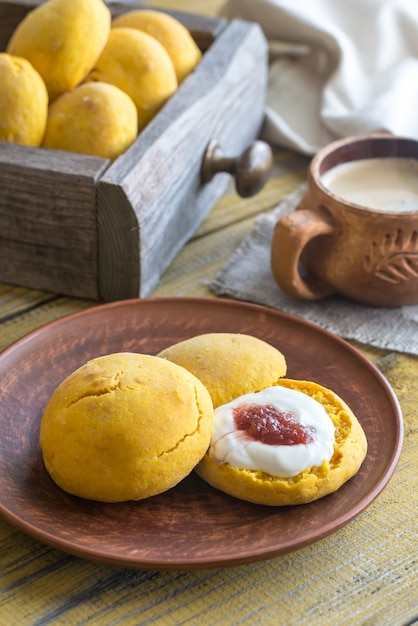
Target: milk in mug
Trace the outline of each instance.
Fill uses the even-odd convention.
[[[334,194],[345,200],[371,209],[388,212],[411,212],[418,211],[418,160],[398,157],[375,158],[361,159],[340,164],[324,173],[321,177],[321,183]]]

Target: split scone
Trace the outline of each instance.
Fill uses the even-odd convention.
[[[279,350],[262,340],[253,336],[239,333],[208,333],[195,336],[171,346],[160,352],[158,356],[173,362],[185,368],[201,380],[208,390],[211,396],[214,408],[227,403],[243,394],[259,391],[274,384],[286,374],[287,368],[285,357]]]
[[[208,392],[202,383],[188,371],[168,361],[153,356],[133,353],[114,353],[91,360],[69,375],[54,392],[43,414],[40,427],[40,443],[46,468],[53,480],[66,492],[88,499],[107,502],[138,500],[164,492],[175,485],[190,473],[203,456],[209,446],[213,422],[213,405]]]
[[[273,386],[258,393],[246,394],[215,410],[212,440],[208,451],[196,469],[200,477],[216,488],[234,497],[255,503],[275,506],[302,504],[316,500],[337,490],[358,471],[366,455],[367,445],[365,434],[358,420],[344,401],[332,391],[314,382],[282,379]]]

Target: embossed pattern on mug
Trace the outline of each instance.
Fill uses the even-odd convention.
[[[403,229],[397,229],[395,233],[386,233],[382,241],[379,242],[373,241],[370,246],[370,253],[365,256],[364,265],[365,270],[377,277],[387,282],[394,284],[400,284],[409,280],[418,278],[418,231],[414,230],[409,233],[405,233]]]

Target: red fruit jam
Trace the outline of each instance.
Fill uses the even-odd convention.
[[[267,404],[263,405],[252,404],[250,405],[240,405],[234,409],[234,420],[237,430],[244,431],[253,439],[269,445],[287,445],[306,444],[314,440],[314,431],[313,427],[307,427],[297,422],[291,412],[282,411],[271,405]]]

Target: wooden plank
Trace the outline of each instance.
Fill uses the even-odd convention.
[[[0,345],[0,352],[16,341],[29,333],[46,324],[55,320],[98,304],[96,302],[56,296],[42,299],[42,292],[38,292],[39,296],[39,301],[35,306],[31,306],[31,299],[33,303],[33,297],[30,299],[28,294],[21,299],[26,304],[26,310],[17,312],[12,316],[1,322]]]
[[[33,2],[29,0],[20,0],[17,2],[0,2],[0,50],[4,51],[13,32],[17,25],[26,15],[33,6]]]
[[[0,281],[76,296],[82,294],[87,298],[98,298],[97,261],[96,194],[96,182],[108,164],[108,160],[0,142],[0,183],[2,190],[0,197]]]
[[[43,304],[52,300],[55,296],[46,292],[28,289],[0,283],[0,325],[11,319],[17,319],[20,314],[24,314],[27,310],[34,309]],[[1,326],[1,341],[6,340],[3,326]]]

